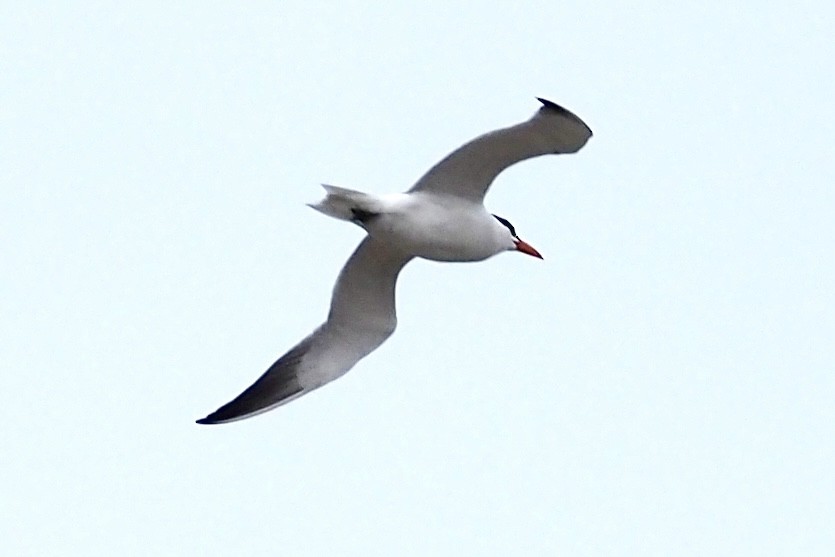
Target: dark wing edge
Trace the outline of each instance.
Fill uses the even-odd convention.
[[[310,335],[280,358],[257,380],[237,397],[204,418],[195,421],[199,424],[221,424],[246,418],[268,411],[301,395],[305,392],[301,386],[296,372],[299,364],[312,345],[313,335]]]
[[[195,422],[199,424],[221,424],[241,420],[266,412],[291,401],[322,385],[311,385],[309,380],[303,388],[299,375],[300,367],[304,367],[303,373],[309,372],[311,366],[316,367],[317,360],[327,349],[334,329],[358,331],[365,337],[366,344],[354,358],[349,357],[340,373],[345,373],[362,358],[382,344],[393,332],[396,325],[395,294],[397,277],[404,266],[412,257],[366,236],[345,264],[334,287],[328,319],[324,324],[280,358],[258,379],[237,397],[214,412]],[[305,366],[300,365],[310,355]],[[354,312],[359,308],[363,309],[361,313]],[[337,375],[326,381],[335,379]]]
[[[409,189],[409,193],[421,191],[430,191],[438,194],[454,196],[481,202],[496,177],[507,168],[519,162],[542,155],[575,153],[584,147],[592,135],[592,131],[582,119],[560,105],[543,98],[537,98],[542,105],[532,117],[523,122],[482,134],[454,150],[432,167]]]
[[[594,135],[590,127],[578,116],[562,106],[547,99],[539,97],[535,97],[543,106],[540,110],[547,110],[556,112],[582,125],[588,131],[589,139]]]

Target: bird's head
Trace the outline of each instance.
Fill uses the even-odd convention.
[[[543,259],[542,255],[533,247],[519,238],[513,225],[508,220],[494,214],[495,219],[501,224],[504,231],[500,233],[505,237],[506,249],[509,251],[518,251],[538,258]]]

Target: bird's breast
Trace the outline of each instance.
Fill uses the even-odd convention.
[[[370,234],[394,245],[404,252],[414,256],[437,261],[479,261],[495,255],[498,251],[493,236],[493,218],[482,207],[472,206],[458,206],[452,201],[448,206],[435,200],[428,202],[403,203],[394,210],[381,214],[368,228]]]

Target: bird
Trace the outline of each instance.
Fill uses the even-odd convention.
[[[541,254],[518,236],[515,227],[506,219],[488,212],[483,203],[485,195],[497,176],[505,169],[521,161],[542,155],[576,153],[593,136],[590,127],[573,113],[552,101],[537,97],[541,105],[532,117],[525,121],[481,135],[459,147],[433,166],[407,192],[377,195],[325,184],[325,197],[310,207],[328,216],[360,226],[367,233],[340,272],[333,290],[329,312],[326,321],[282,356],[238,396],[196,423],[203,424],[223,424],[253,417],[290,402],[342,376],[389,338],[396,329],[395,288],[399,273],[412,258],[449,262],[481,261],[507,251],[516,251],[541,259]]]

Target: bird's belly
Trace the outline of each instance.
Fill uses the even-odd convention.
[[[457,219],[429,219],[425,218],[419,219],[405,218],[401,215],[381,215],[381,219],[369,228],[369,233],[384,240],[411,255],[435,261],[456,262],[479,261],[486,259],[495,254],[495,248],[484,239],[488,233],[478,222],[463,222]]]
[[[415,256],[434,261],[451,262],[461,262],[480,261],[488,258],[495,254],[491,251],[480,250],[470,244],[445,241],[412,242],[410,252]]]

